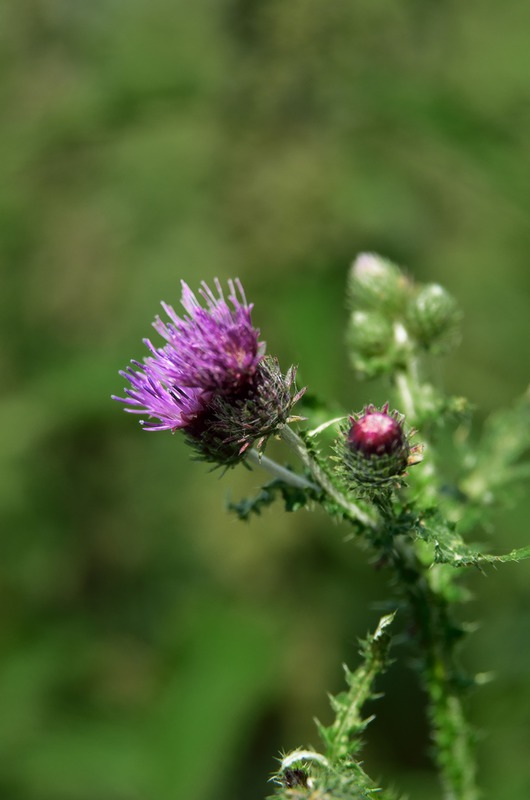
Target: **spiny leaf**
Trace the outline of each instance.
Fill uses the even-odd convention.
[[[477,565],[484,564],[489,564],[513,562],[518,562],[527,558],[530,558],[530,546],[515,549],[506,554],[497,555],[489,554],[484,554],[474,553],[473,564]],[[453,566],[468,566],[464,558],[461,558],[459,563],[455,562]]]
[[[457,530],[455,523],[447,521],[435,512],[432,511],[425,516],[420,525],[416,527],[415,531],[418,537],[434,546],[434,563],[448,564],[455,567],[474,566],[478,567],[485,564],[490,564],[520,561],[530,557],[530,546],[515,549],[505,554],[498,555],[481,553],[476,546],[465,543]]]
[[[275,479],[262,487],[257,495],[253,497],[243,499],[235,503],[228,501],[227,505],[227,509],[235,513],[241,521],[247,521],[252,514],[259,516],[264,508],[269,506],[280,496],[284,503],[285,511],[290,512],[296,511],[306,506],[308,500],[307,493],[301,489],[287,484],[279,479]]]
[[[475,563],[480,555],[476,549],[466,543],[458,532],[455,523],[447,520],[434,509],[430,509],[424,515],[415,531],[418,537],[434,546],[434,563],[445,563],[461,565]]]
[[[361,643],[360,653],[364,662],[353,672],[344,666],[348,690],[330,699],[335,716],[334,722],[328,727],[322,725],[317,721],[319,732],[326,746],[326,755],[331,762],[354,755],[360,748],[360,736],[372,718],[363,719],[361,712],[362,707],[370,699],[377,697],[373,692],[373,685],[376,677],[385,670],[388,663],[388,650],[390,642],[390,635],[388,629],[394,617],[395,612],[381,618],[376,631]]]
[[[530,388],[513,408],[495,413],[487,421],[478,447],[475,453],[468,473],[461,483],[461,489],[472,500],[490,504],[492,500],[503,500],[515,483],[527,479],[530,473],[530,463],[526,460],[522,460],[530,448]]]

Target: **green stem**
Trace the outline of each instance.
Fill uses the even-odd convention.
[[[402,410],[406,417],[408,422],[411,423],[415,420],[416,412],[415,404],[410,387],[410,382],[407,373],[401,370],[395,373],[395,380],[396,386],[401,402]]]
[[[431,682],[430,691],[432,716],[441,722],[434,727],[434,736],[437,752],[437,760],[444,788],[446,800],[478,800],[479,794],[475,778],[475,766],[471,732],[466,719],[461,699],[456,692],[448,690],[445,685],[446,677],[439,676]],[[443,669],[441,662],[438,666]]]
[[[246,453],[245,460],[248,462],[261,467],[266,470],[277,478],[281,479],[285,483],[301,489],[310,489],[317,492],[320,492],[320,487],[303,477],[279,464],[273,460],[253,449]]]
[[[417,409],[412,386],[419,385],[419,373],[417,361],[411,356],[405,369],[399,370],[394,375],[396,388],[401,408],[409,425],[413,426],[417,418]],[[422,491],[424,502],[437,501],[437,477],[435,464],[431,456],[422,466]],[[423,433],[422,438],[423,451],[431,452],[429,442]]]
[[[408,355],[406,367],[396,371],[394,376],[397,390],[400,397],[403,412],[411,425],[416,417],[416,411],[412,385],[417,385],[417,365],[411,345],[409,335],[404,325],[397,321],[394,325],[394,337],[396,344],[401,348],[405,349]]]
[[[392,544],[386,543],[391,552],[391,561],[400,584],[405,592],[418,633],[424,663],[426,688],[429,695],[431,725],[437,763],[444,791],[444,800],[477,800],[479,794],[476,784],[472,733],[465,717],[454,652],[454,636],[455,626],[450,617],[448,601],[430,586],[427,576],[427,568],[418,560],[411,543],[394,538]],[[395,376],[396,389],[408,421],[414,423],[417,413],[412,386],[420,385],[416,360],[411,356],[406,369],[398,371]],[[424,499],[434,499],[436,495],[436,469],[431,459],[429,467],[429,480],[424,481]],[[389,518],[393,516],[390,498],[386,499],[385,512]],[[408,338],[406,332],[397,330],[395,335]]]
[[[383,544],[399,582],[405,593],[416,627],[423,658],[426,677],[425,683],[429,696],[431,722],[436,752],[436,760],[440,773],[445,800],[477,800],[479,794],[475,780],[475,768],[472,733],[465,717],[458,679],[459,670],[454,657],[454,624],[450,618],[448,602],[432,589],[427,579],[426,569],[417,558],[411,545],[399,538]]]
[[[358,522],[368,528],[375,530],[379,523],[378,519],[366,512],[357,504],[349,500],[335,487],[330,478],[310,454],[303,440],[286,425],[281,429],[280,434],[283,439],[288,445],[299,457],[304,465],[311,473],[315,480],[326,494],[333,499],[338,506],[343,510],[352,521]]]

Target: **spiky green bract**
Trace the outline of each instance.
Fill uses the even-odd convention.
[[[311,750],[298,749],[282,757],[280,767],[271,779],[278,787],[273,797],[293,800],[315,800],[319,797],[323,800],[374,800],[400,800],[400,796],[392,790],[384,790],[373,781],[364,770],[361,763],[352,757],[345,758],[332,763],[323,755]]]
[[[231,466],[241,461],[246,450],[255,442],[260,446],[274,432],[289,421],[293,406],[302,395],[304,390],[292,394],[296,371],[293,367],[283,376],[276,359],[265,355],[258,364],[254,375],[240,392],[227,398],[221,395],[214,395],[201,414],[185,427],[186,442],[195,449],[197,459],[223,466]]]
[[[350,416],[348,425],[341,425],[341,435],[334,446],[338,457],[340,475],[345,484],[353,491],[360,491],[369,495],[400,486],[407,467],[418,462],[421,458],[421,446],[411,447],[410,438],[413,432],[404,430],[404,415],[395,410],[391,412],[387,403],[379,409],[372,405],[366,406],[363,410]]]
[[[325,747],[325,755],[331,763],[353,756],[359,751],[361,745],[360,736],[372,718],[362,718],[362,708],[367,701],[377,697],[373,690],[375,679],[388,667],[388,653],[390,642],[390,627],[395,614],[390,614],[381,618],[376,631],[361,642],[360,654],[363,662],[353,673],[344,665],[345,674],[348,690],[336,696],[330,696],[330,701],[336,717],[330,726],[325,726],[317,721],[318,730]]]
[[[404,796],[391,789],[383,789],[369,777],[357,761],[351,759],[338,764],[336,767],[312,767],[307,770],[308,785],[299,785],[295,786],[279,785],[269,799],[280,800],[407,800]],[[274,779],[281,783],[281,775]]]

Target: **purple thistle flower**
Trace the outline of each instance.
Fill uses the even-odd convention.
[[[147,413],[156,419],[141,422],[145,429],[153,431],[166,429],[175,430],[185,427],[203,411],[202,391],[192,388],[182,388],[165,384],[157,371],[157,365],[154,359],[146,359],[143,365],[137,361],[131,362],[141,370],[136,372],[131,366],[118,373],[130,382],[132,388],[124,390],[127,397],[121,398],[113,395],[112,398],[133,407],[123,409],[130,413]]]
[[[189,316],[179,317],[171,306],[161,303],[171,322],[166,323],[157,317],[153,327],[168,343],[164,348],[155,349],[150,341],[145,340],[155,359],[160,355],[164,361],[163,373],[180,386],[198,387],[204,391],[231,393],[243,386],[254,373],[265,351],[265,344],[259,341],[259,331],[252,326],[251,317],[252,305],[248,305],[241,283],[237,280],[228,282],[230,292],[228,299],[233,307],[232,310],[225,300],[220,283],[216,278],[215,285],[219,295],[217,299],[204,281],[199,291],[207,306],[203,307],[188,286],[182,281],[182,304]]]
[[[170,321],[164,322],[158,316],[153,324],[155,329],[167,342],[157,349],[148,338],[144,340],[150,352],[143,363],[132,361],[133,366],[119,373],[131,383],[125,390],[126,397],[112,397],[130,407],[124,410],[133,413],[147,413],[154,420],[140,421],[146,430],[182,430],[201,458],[218,463],[229,464],[238,461],[255,440],[264,440],[280,425],[288,421],[291,408],[303,392],[290,396],[295,372],[292,368],[284,377],[276,361],[265,356],[265,344],[259,341],[259,332],[251,323],[251,310],[239,281],[229,281],[228,303],[225,299],[220,283],[215,280],[216,297],[203,281],[199,292],[206,305],[201,305],[195,294],[182,282],[182,304],[187,314],[180,318],[171,306],[161,303]]]

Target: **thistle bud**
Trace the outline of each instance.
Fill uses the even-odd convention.
[[[458,324],[460,320],[460,313],[455,300],[444,288],[437,284],[427,284],[417,295],[409,307],[407,316],[409,331],[424,348],[442,352],[447,351],[458,341]]]
[[[354,261],[351,268],[348,281],[348,290],[352,306],[361,308],[372,309],[387,313],[394,314],[402,309],[406,301],[409,285],[407,280],[398,267],[391,262],[375,254],[367,253],[362,253]]]
[[[348,343],[354,352],[366,357],[377,356],[384,354],[390,349],[393,343],[393,331],[391,323],[382,315],[373,311],[353,311],[350,317],[347,334]]]
[[[375,311],[356,310],[351,313],[348,325],[346,338],[350,360],[354,370],[361,378],[373,378],[379,375],[387,373],[393,369],[396,356],[392,324],[386,317]]]
[[[411,434],[406,433],[403,424],[404,416],[396,411],[389,412],[389,407],[387,402],[380,410],[370,404],[360,413],[352,415],[349,419],[350,424],[342,449],[345,474],[348,480],[368,488],[373,487],[388,486],[405,473],[407,466],[418,462],[421,448],[411,446],[409,440]]]

